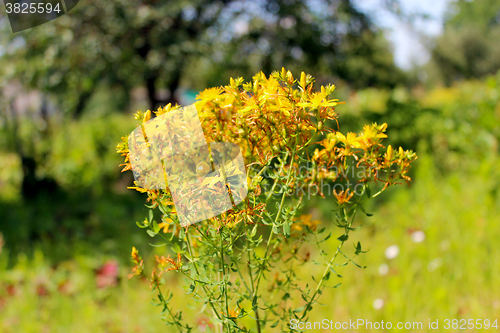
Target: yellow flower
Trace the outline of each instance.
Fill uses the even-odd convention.
[[[363,131],[362,136],[368,139],[388,138],[387,137],[387,135],[383,133],[386,129],[387,128],[387,124],[385,123],[381,125],[380,126],[375,123],[371,125],[366,125],[363,127]]]
[[[137,186],[127,187],[127,189],[134,189],[138,191],[139,192],[144,193],[148,191],[148,190],[142,187],[139,187],[139,185],[135,180],[133,184]]]
[[[344,144],[349,147],[359,147],[359,138],[358,138],[356,133],[351,132],[347,133],[347,137],[342,134],[343,133],[337,132],[336,133],[336,139]]]
[[[144,115],[143,119],[143,123],[144,123],[148,122],[151,118],[151,112],[149,109]]]
[[[222,92],[224,90],[220,87],[212,87],[214,88],[209,88],[204,90],[203,92],[199,93],[196,97],[197,100],[201,100],[210,101],[217,98]]]
[[[305,89],[307,84],[307,78],[305,72],[302,71],[301,74],[299,84],[303,89]]]
[[[169,228],[169,224],[164,222],[160,223],[157,225],[161,228],[159,229],[162,229],[164,233],[167,233]]]
[[[133,246],[131,254],[132,260],[133,262],[138,263],[142,260],[141,259],[138,253],[138,250],[134,247]]]
[[[322,107],[334,107],[338,104],[335,102],[339,100],[336,99],[332,100],[328,100],[328,95],[327,97],[326,92],[315,92],[317,93],[312,93],[307,102],[298,103],[298,106],[307,107],[317,108]]]
[[[161,228],[159,229],[163,229],[163,232],[166,233],[168,232],[169,227],[172,222],[173,224],[173,220],[167,217],[165,217],[162,219],[166,222],[159,223],[158,226]]]
[[[317,220],[312,220],[312,215],[308,214],[306,215],[302,215],[296,219],[297,222],[293,223],[291,227],[292,230],[302,231],[303,230],[303,226],[308,226],[310,230],[315,230],[317,226],[317,225],[321,223],[321,221]]]
[[[143,271],[143,261],[141,257],[139,256],[138,251],[134,246],[131,253],[132,261],[136,264],[132,269],[132,271],[128,276],[129,279],[135,276],[141,275]]]
[[[394,155],[393,156],[394,151],[391,145],[389,145],[387,149],[386,155],[385,158],[386,156],[386,161],[391,161]]]
[[[262,80],[261,85],[264,89],[264,94],[276,94],[280,86],[280,83],[275,79],[271,77],[270,76],[268,80],[265,75],[265,74],[261,72],[261,78]]]
[[[338,194],[336,190],[334,190],[334,194],[337,199],[338,203],[341,204],[348,203],[351,198],[353,197],[354,193],[353,191],[350,195],[349,193],[349,189],[345,190],[347,191],[342,191],[339,193]]]
[[[240,312],[240,309],[236,308],[232,309],[229,309],[229,314],[228,312],[229,317],[233,317],[234,318],[238,316]]]
[[[239,314],[240,313],[240,309],[236,307],[232,309],[229,309],[228,312],[228,317],[236,318]],[[219,312],[224,315],[224,312],[222,311]]]
[[[174,106],[173,107],[171,103],[169,103],[165,106],[163,107],[159,106],[156,112],[155,110],[156,115],[159,116],[170,112],[176,110],[180,108],[181,107],[177,104]]]
[[[204,107],[206,103],[214,100],[218,98],[224,89],[221,87],[213,87],[215,88],[210,88],[206,89],[202,92],[197,95],[196,99],[200,101],[195,103],[198,110],[200,110]]]

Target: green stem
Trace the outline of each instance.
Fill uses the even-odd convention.
[[[238,261],[235,260],[234,262],[236,265],[237,270],[240,277],[245,287],[246,291],[250,294],[252,293],[252,291],[248,285],[241,272],[240,266],[238,262]]]
[[[341,244],[337,247],[337,251],[336,252],[328,264],[324,272],[322,277],[317,286],[313,295],[308,303],[307,303],[303,313],[301,317],[300,316],[300,320],[304,319],[314,303],[316,295],[318,294],[323,283],[330,269],[338,255],[345,242],[346,241],[341,241]],[[353,215],[351,220],[348,224],[345,229],[345,234],[348,235],[356,214],[357,210],[357,205],[354,210]]]
[[[191,245],[190,237],[188,232],[186,232],[187,244],[188,250],[191,257],[191,261],[195,269],[198,276],[199,276],[199,270],[195,260],[194,261],[194,256]],[[221,320],[221,318],[211,301],[209,301],[211,307],[214,313],[219,320]],[[206,289],[208,288],[204,285],[202,285],[202,287],[207,295],[209,295],[210,299],[213,299],[213,294]]]
[[[165,308],[168,312],[175,324],[178,331],[182,333],[182,326],[178,321],[169,308],[165,299],[158,283],[156,283],[156,287],[159,293],[159,297],[160,297],[162,303],[164,304]]]
[[[259,268],[259,272],[257,277],[254,291],[252,295],[252,303],[255,298],[254,311],[256,315],[257,327],[259,333],[261,332],[260,323],[258,315],[258,302],[256,298],[258,291],[261,279],[266,263],[268,259],[268,254],[270,246],[274,233],[275,232],[271,231],[267,242],[263,261]],[[283,192],[279,208],[273,225],[276,225],[281,214],[283,208],[284,202],[286,196],[286,192]],[[289,154],[288,151],[282,163],[279,173],[283,171],[287,159]],[[277,182],[276,180],[269,196],[266,201],[270,198],[274,191]],[[289,175],[286,184],[289,185],[290,173]],[[292,155],[292,161],[294,156],[295,151]]]
[[[251,288],[251,293],[253,297],[255,290],[255,286],[254,282],[252,269],[251,267],[252,263],[250,251],[248,245],[248,237],[246,237],[246,247],[248,258],[248,268],[250,280]],[[255,307],[253,309],[255,314],[255,318],[257,326],[257,329],[258,333],[261,333],[260,321],[259,316],[258,309],[259,308]],[[252,297],[252,301],[253,303],[253,299]]]
[[[222,227],[219,232],[220,236],[220,256],[222,271],[222,275],[221,284],[224,280],[222,292],[224,293],[226,312],[226,317],[229,317],[228,294],[227,289],[227,283],[225,282],[226,278],[225,273],[224,252],[223,245],[223,237],[222,233],[223,231],[223,227]],[[230,331],[230,327],[228,323],[226,323],[228,329],[228,333]]]

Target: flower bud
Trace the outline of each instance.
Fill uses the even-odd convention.
[[[144,115],[143,121],[144,123],[150,120],[151,118],[151,112],[149,109]]]
[[[306,87],[306,76],[305,72],[301,72],[300,81],[300,83],[299,83],[301,87],[305,89]]]
[[[386,158],[389,162],[392,159],[393,155],[393,149],[391,145],[389,145],[387,149],[387,154],[386,152],[387,156]]]

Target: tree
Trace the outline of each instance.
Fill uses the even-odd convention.
[[[226,76],[227,72],[250,73],[262,69],[267,72],[282,66],[299,67],[344,79],[356,87],[380,84],[393,86],[401,77],[393,63],[389,48],[381,32],[377,30],[367,17],[358,11],[349,0],[300,1],[296,0],[269,0],[257,2],[230,0],[184,0],[180,1],[134,0],[100,1],[90,0],[80,4],[68,14],[44,25],[11,36],[3,43],[8,51],[1,61],[11,67],[2,74],[12,79],[20,79],[24,85],[58,96],[62,109],[71,111],[76,117],[80,116],[91,96],[103,85],[119,87],[126,97],[133,86],[146,86],[150,108],[154,109],[161,103],[175,102],[175,93],[184,77],[199,81],[198,73],[209,73],[201,80],[218,82],[217,74]],[[160,87],[168,89],[170,97],[161,101],[157,93]],[[247,27],[234,32],[235,22]]]
[[[450,85],[454,80],[478,78],[488,74],[496,73],[500,68],[500,45],[498,41],[500,37],[500,0],[469,1],[460,0],[450,4],[442,36],[438,37],[432,50],[432,62],[440,77],[445,84]]]

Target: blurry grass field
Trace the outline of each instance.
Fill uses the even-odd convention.
[[[390,190],[366,208],[374,217],[358,216],[357,224],[364,224],[360,230],[352,233],[347,244],[360,242],[367,253],[355,259],[365,270],[350,264],[337,270],[344,278],[330,278],[331,285],[342,283],[339,288],[327,290],[310,314],[310,322],[325,320],[340,322],[362,319],[373,322],[422,322],[424,332],[429,321],[439,321],[442,330],[445,319],[500,319],[500,249],[497,242],[500,237],[500,172],[498,155],[500,131],[500,86],[498,77],[491,77],[483,81],[465,82],[450,88],[437,88],[416,99],[397,89],[390,94],[380,94],[374,89],[357,92],[349,101],[339,120],[343,130],[359,130],[361,125],[374,121],[388,123],[389,143],[416,150],[419,158],[413,171],[411,188],[403,185]],[[125,188],[131,181],[130,175],[119,175],[120,158],[113,150],[120,135],[135,127],[130,115],[116,114],[106,116],[96,111],[78,123],[60,124],[64,129],[50,142],[38,141],[34,149],[43,155],[47,147],[52,147],[42,175],[54,178],[61,186],[59,200],[43,200],[24,206],[20,196],[22,173],[16,154],[1,152],[0,192],[4,246],[0,254],[0,332],[103,332],[175,332],[159,319],[161,309],[151,304],[154,293],[150,293],[148,284],[137,279],[127,280],[131,264],[128,258],[132,246],[137,246],[143,255],[151,259],[154,254],[148,245],[149,239],[134,223],[145,216],[144,197]],[[171,271],[165,286],[176,294],[171,303],[183,310],[191,325],[196,327],[205,321],[205,317],[189,307],[188,298],[177,282],[178,276]],[[326,227],[331,220],[332,203],[327,198],[312,204]],[[319,275],[324,268],[311,262],[296,271],[305,279]],[[331,225],[333,236],[324,248],[328,253],[334,250],[342,233]],[[39,237],[38,250],[32,251],[31,234]],[[28,123],[22,131],[28,141],[32,129]],[[314,260],[318,250],[303,248],[310,251]],[[346,329],[346,333],[371,331]]]
[[[492,322],[500,317],[500,282],[498,261],[500,250],[496,245],[500,232],[498,227],[500,202],[493,179],[498,179],[498,167],[494,164],[484,163],[479,173],[471,178],[458,173],[445,178],[438,178],[432,168],[430,161],[422,158],[412,189],[405,188],[394,191],[391,202],[382,207],[356,236],[370,251],[361,257],[360,264],[368,266],[364,271],[352,265],[344,271],[345,281],[342,287],[323,299],[331,300],[322,312],[318,309],[312,314],[318,319],[329,318],[338,321],[362,319],[374,322],[383,320],[393,322],[418,321],[424,323],[424,331],[429,320],[439,320],[442,326],[445,319],[488,319]],[[399,248],[399,253],[394,259],[388,259],[387,255],[395,256],[394,245]]]
[[[310,321],[332,320],[340,322],[361,319],[372,321],[410,322],[418,321],[424,323],[424,331],[429,319],[442,323],[446,319],[489,319],[493,321],[500,318],[500,282],[498,261],[500,257],[500,250],[497,244],[500,237],[500,201],[494,180],[499,178],[498,166],[492,162],[484,162],[474,176],[457,173],[439,178],[429,157],[420,158],[413,186],[392,190],[390,201],[377,208],[374,217],[362,217],[357,221],[364,224],[361,230],[352,234],[352,242],[360,241],[369,252],[358,258],[358,264],[368,266],[364,270],[351,265],[338,269],[344,278],[331,281],[332,285],[342,281],[341,287],[327,291],[320,300],[325,306],[316,306],[311,313]],[[119,278],[118,284],[97,289],[100,273],[95,269],[112,258],[97,258],[77,257],[53,269],[38,251],[30,261],[21,255],[14,269],[6,271],[5,251],[1,260],[0,276],[4,287],[0,299],[0,330],[4,332],[172,332],[171,328],[166,327],[159,318],[160,309],[149,302],[154,295],[149,293],[147,282],[127,279],[128,263],[121,263],[116,274]],[[175,304],[185,309],[194,326],[204,318],[188,308],[184,291],[177,288],[174,280],[168,280],[166,286],[177,293]],[[322,268],[312,264],[301,272],[319,272]],[[328,245],[332,250],[337,242],[333,236]],[[322,211],[328,211],[327,202],[323,201]]]

